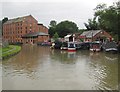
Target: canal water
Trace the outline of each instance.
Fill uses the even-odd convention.
[[[16,55],[6,60],[2,61],[2,89],[5,90],[101,90],[108,89],[113,90],[118,88],[118,55],[116,54],[109,54],[101,52],[97,53],[93,53],[88,51],[82,50],[80,50],[76,52],[70,52],[58,50],[51,49],[48,47],[44,47],[33,45],[26,45],[22,46],[22,51]]]

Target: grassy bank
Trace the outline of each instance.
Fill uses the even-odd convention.
[[[10,45],[6,47],[0,49],[0,52],[2,52],[2,56],[1,54],[2,58],[3,59],[4,59],[14,55],[18,53],[21,49],[21,47],[16,45]],[[2,50],[3,51],[1,51],[1,50]]]

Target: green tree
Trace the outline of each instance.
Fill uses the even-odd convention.
[[[8,22],[8,17],[4,17],[4,19],[2,19],[2,24],[4,24],[7,20]]]
[[[87,29],[89,30],[93,29],[92,30],[96,29],[100,29],[108,31],[109,33],[113,35],[113,38],[114,36],[117,40],[119,38],[120,41],[120,29],[119,31],[120,27],[120,1],[117,2],[113,3],[113,5],[107,7],[107,5],[105,4],[101,4],[97,5],[95,9],[93,10],[95,10],[94,17],[93,19],[88,19],[88,23],[84,23]]]
[[[94,15],[97,20],[98,18],[98,22],[100,29],[106,30],[107,31],[112,33],[110,34],[117,35],[119,32],[120,26],[117,24],[120,24],[120,19],[119,21],[120,18],[118,18],[120,15],[120,11],[119,13],[120,10],[118,2],[116,4],[115,2],[112,6],[106,7],[106,5],[105,4],[97,5],[97,7],[95,9],[95,14]]]
[[[81,34],[85,31],[87,31],[87,29],[79,29],[79,32],[77,32]]]
[[[55,20],[51,20],[53,21],[50,21],[50,27],[56,27],[57,23]]]
[[[117,17],[118,21],[117,20],[118,28],[118,39],[120,42],[120,1],[116,2],[116,4],[117,15],[118,19]]]
[[[85,27],[88,29],[86,30],[95,30],[99,29],[98,23],[96,22],[96,18],[92,18],[94,19],[88,19],[88,23],[84,23]]]
[[[53,21],[50,21],[49,30],[50,37],[54,37],[52,36],[54,35],[56,31],[55,31],[57,23],[55,20],[51,20]]]
[[[58,25],[57,23],[56,30],[56,31],[60,37],[63,37],[70,33],[73,33],[78,32],[78,28],[76,24],[74,22],[70,21],[64,21],[60,22]]]
[[[59,37],[58,33],[56,32],[53,37],[54,40],[57,40]]]

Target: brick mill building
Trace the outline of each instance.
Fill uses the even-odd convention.
[[[35,43],[47,41],[49,40],[48,28],[46,27],[42,24],[38,24],[38,22],[33,16],[29,15],[30,16],[25,16],[12,19],[10,19],[6,22],[3,25],[3,39],[8,40],[9,43]]]

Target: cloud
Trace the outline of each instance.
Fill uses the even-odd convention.
[[[6,16],[10,18],[13,18],[22,16],[31,14],[32,15],[41,23],[42,23],[47,26],[48,26],[50,21],[54,19],[55,20],[58,22],[65,20],[70,20],[75,22],[80,28],[84,28],[84,22],[86,22],[88,18],[92,18],[93,16],[94,11],[93,10],[96,6],[99,3],[104,1],[108,2],[109,1],[109,5],[111,1],[112,4],[112,0],[75,0],[43,0],[19,0],[21,1],[13,0],[5,0],[3,1],[2,2],[2,17],[0,17],[1,19]]]

